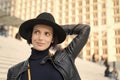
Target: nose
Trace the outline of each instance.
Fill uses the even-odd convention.
[[[39,40],[43,40],[44,38],[43,32],[42,34],[41,32],[38,36],[38,37]]]

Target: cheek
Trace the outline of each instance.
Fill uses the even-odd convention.
[[[31,42],[34,43],[34,42],[36,39],[36,38],[33,34],[31,37]]]
[[[47,39],[46,37],[46,42],[49,44],[51,44],[53,41],[52,37]]]

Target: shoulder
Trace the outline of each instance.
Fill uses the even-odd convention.
[[[25,64],[27,60],[25,61],[23,61],[17,64],[16,64],[9,68],[10,71],[13,71],[19,69]]]
[[[7,80],[10,79],[12,79],[18,76],[18,74],[21,72],[22,68],[26,65],[24,64],[28,62],[28,60],[25,61],[23,61],[13,66],[8,69],[7,78]],[[16,79],[15,78],[15,80],[16,80]]]

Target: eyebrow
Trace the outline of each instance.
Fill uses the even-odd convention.
[[[44,32],[48,32],[52,34],[53,34],[53,31],[46,31]],[[32,29],[35,30],[41,31],[39,30],[41,29],[34,28]]]

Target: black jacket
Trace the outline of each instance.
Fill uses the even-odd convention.
[[[74,65],[75,59],[79,53],[86,43],[88,39],[90,30],[90,26],[83,24],[79,24],[77,25],[63,25],[63,29],[65,30],[66,34],[71,35],[75,34],[77,35],[72,41],[64,50],[60,50],[56,51],[55,55],[52,57],[47,56],[42,59],[41,64],[44,64],[48,59],[51,60],[54,66],[62,75],[64,79],[65,80],[81,80],[75,65],[75,63]],[[24,61],[10,68],[8,72],[7,79],[8,80],[20,80],[21,74],[22,73],[28,69],[28,60],[27,60],[25,61]]]

